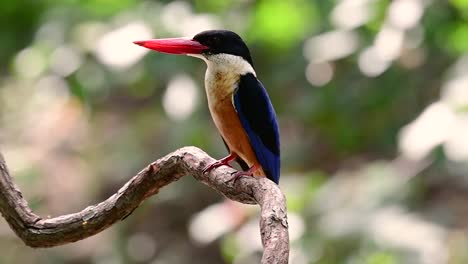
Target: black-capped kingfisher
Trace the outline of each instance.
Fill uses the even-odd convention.
[[[249,49],[240,36],[233,32],[225,30],[210,30],[199,33],[192,38],[176,38],[135,41],[135,44],[163,53],[188,55],[199,58],[205,61],[207,65],[207,69],[205,77],[205,85],[209,108],[212,118],[224,141],[230,153],[227,157],[210,164],[205,168],[204,172],[223,165],[229,165],[231,161],[236,160],[244,170],[234,174],[235,178],[243,175],[260,176],[265,176],[274,182],[278,184],[280,176],[280,149],[279,130],[274,109],[267,93],[261,82],[257,79]]]

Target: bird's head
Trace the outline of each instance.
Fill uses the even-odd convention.
[[[213,65],[215,67],[220,68],[224,67],[231,68],[251,68],[253,71],[253,65],[249,50],[247,46],[239,35],[231,31],[225,30],[208,30],[197,34],[192,38],[179,38],[157,39],[138,41],[134,41],[135,44],[145,47],[149,49],[164,53],[172,54],[187,55],[200,58],[206,61],[209,66]]]

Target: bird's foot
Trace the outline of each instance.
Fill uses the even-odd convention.
[[[232,178],[228,181],[234,181],[234,182],[239,178],[243,176],[253,176],[254,172],[261,167],[257,164],[255,164],[246,171],[237,171],[231,174]]]
[[[214,162],[206,166],[203,170],[203,174],[205,174],[207,172],[211,171],[211,170],[224,165],[227,166],[231,167],[229,163],[238,157],[237,156],[235,153],[231,153],[228,156],[220,160]]]

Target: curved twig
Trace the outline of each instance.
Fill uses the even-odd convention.
[[[230,199],[249,204],[258,203],[261,208],[260,229],[264,251],[261,263],[288,263],[289,244],[285,197],[276,184],[266,178],[250,177],[242,177],[235,181],[231,181],[231,174],[234,170],[224,166],[216,169],[207,174],[202,173],[203,166],[215,160],[199,149],[194,147],[184,147],[150,164],[125,184],[121,189],[106,200],[98,204],[90,206],[79,212],[45,219],[33,213],[17,187],[10,176],[4,160],[0,152],[0,211],[16,234],[30,247],[52,247],[80,240],[96,234],[129,215],[135,209],[147,198],[157,193],[163,187],[187,174],[193,175],[197,179]]]

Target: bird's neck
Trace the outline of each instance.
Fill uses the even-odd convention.
[[[237,85],[241,76],[246,74],[251,73],[255,76],[256,74],[252,66],[245,60],[242,57],[228,54],[215,54],[206,59],[207,67],[205,78],[205,86],[209,103],[213,104],[221,100],[225,100],[227,98],[231,99],[232,95],[237,87]]]
[[[244,75],[248,73],[253,73],[256,77],[256,74],[251,64],[240,56],[233,55],[227,54],[214,54],[209,56],[205,61],[206,61],[209,70],[215,72],[219,72],[223,74],[230,73],[240,75]]]

